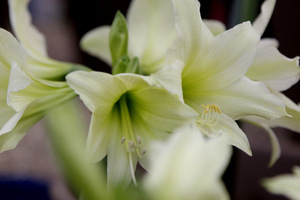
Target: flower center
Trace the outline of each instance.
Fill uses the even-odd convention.
[[[202,112],[201,116],[197,119],[196,123],[199,129],[201,129],[204,135],[209,136],[210,136],[211,131],[210,129],[218,124],[220,117],[221,111],[219,107],[217,105],[213,104],[209,104],[205,106],[201,104]]]
[[[130,113],[128,108],[126,94],[123,94],[119,101],[121,119],[122,135],[121,143],[124,144],[125,148],[129,155],[129,160],[132,178],[134,183],[136,184],[136,178],[135,180],[133,161],[132,157],[132,153],[136,152],[139,158],[141,158],[143,153],[140,152],[139,146],[141,143],[141,139],[140,137],[135,135],[132,124],[131,119]]]

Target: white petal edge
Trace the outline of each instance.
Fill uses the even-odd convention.
[[[265,0],[261,7],[261,12],[257,18],[255,20],[253,24],[253,28],[257,31],[260,36],[262,36],[269,22],[273,12],[276,2],[276,0]]]
[[[111,57],[109,43],[109,38],[110,26],[101,26],[103,27],[96,28],[90,31],[84,35],[80,42],[80,46],[83,50],[92,55],[99,58],[104,61],[108,64],[111,65]]]
[[[28,10],[28,5],[30,1],[31,0],[9,0],[10,19],[12,26],[13,29],[18,38],[21,42],[27,53],[28,53],[33,57],[39,58],[40,56],[45,57],[47,57],[46,44],[44,36],[33,26],[31,20],[31,16]]]
[[[283,91],[289,88],[293,85],[298,82],[300,75],[299,60],[299,56],[292,59],[286,57],[280,53],[276,47],[278,42],[271,39],[262,39],[259,45],[258,50],[253,63],[246,74],[251,80],[264,82],[268,87],[274,90]]]
[[[173,6],[171,0],[135,0],[131,2],[131,3],[127,13],[128,24],[129,38],[128,49],[129,47],[129,53],[131,57],[138,57],[140,64],[141,68],[141,72],[145,74],[150,74],[160,69],[164,63],[167,50],[172,44],[175,39],[176,39],[177,33],[174,23]]]
[[[204,19],[203,21],[208,28],[213,34],[215,36],[216,36],[226,31],[226,26],[221,21],[208,19]]]
[[[11,70],[8,87],[7,92],[7,104],[13,108],[16,112],[18,112],[28,105],[31,102],[23,102],[25,103],[21,105],[17,105],[11,104],[11,100],[10,93],[13,92],[17,92],[26,88],[27,87],[32,83],[33,83],[33,80],[24,73],[20,68],[16,62],[12,62]]]

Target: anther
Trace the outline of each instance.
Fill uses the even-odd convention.
[[[126,138],[124,136],[121,141],[121,145],[122,143],[123,145]]]
[[[137,136],[137,143],[140,144],[141,144],[141,137],[139,136]]]
[[[137,148],[137,146],[134,141],[131,140],[129,141],[128,142],[129,147],[133,148]]]

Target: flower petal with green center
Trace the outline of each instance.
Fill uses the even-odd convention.
[[[181,85],[184,102],[198,112],[200,116],[203,112],[202,106],[213,106],[221,110],[222,114],[218,115],[212,114],[203,121],[212,121],[212,123],[206,123],[206,131],[217,134],[222,133],[232,139],[227,141],[236,146],[244,150],[246,153],[251,154],[248,141],[243,132],[241,131],[233,120],[250,115],[256,115],[268,118],[278,118],[286,115],[284,106],[280,99],[271,93],[264,84],[251,81],[244,76],[253,61],[259,41],[259,36],[254,30],[249,23],[244,23],[237,26],[214,37],[203,22],[199,12],[199,2],[192,0],[182,1],[178,0],[174,0],[175,14],[175,21],[179,37],[169,52],[168,59],[174,61],[179,60],[183,62],[184,67],[173,67],[172,75],[176,73],[176,77],[162,78],[162,74],[168,75],[161,70],[151,75],[156,79],[168,90],[176,93],[180,98],[180,90],[179,86]],[[204,135],[206,135],[204,129],[200,126]],[[181,73],[182,80],[177,78]],[[172,69],[172,65],[166,67]]]
[[[153,140],[161,140],[165,138],[167,134],[179,127],[188,123],[192,123],[198,114],[165,90],[151,86],[146,82],[142,76],[131,74],[120,74],[113,76],[105,73],[97,72],[87,72],[79,71],[70,73],[67,77],[67,82],[79,95],[85,104],[93,113],[87,143],[91,156],[92,161],[98,161],[104,158],[107,153],[108,157],[108,183],[112,185],[123,182],[128,183],[132,178],[135,182],[134,172],[137,161],[141,161],[143,166],[147,168],[146,153],[149,142]]]

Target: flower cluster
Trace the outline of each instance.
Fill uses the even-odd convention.
[[[92,70],[82,65],[57,61],[48,57],[44,38],[31,23],[31,17],[27,9],[29,0],[9,0],[11,26],[17,39],[7,31],[0,29],[0,89],[1,93],[0,106],[0,152],[14,148],[31,127],[55,107],[73,99],[78,95],[92,114],[86,145],[89,161],[97,162],[107,158],[107,186],[111,189],[122,184],[125,188],[130,182],[139,185],[134,172],[138,163],[149,173],[140,181],[153,199],[229,199],[226,190],[221,180],[221,176],[230,159],[232,145],[252,156],[251,150],[247,137],[235,121],[240,120],[252,123],[265,129],[272,139],[273,149],[270,164],[274,164],[280,155],[279,145],[271,127],[279,126],[300,132],[300,108],[281,93],[297,82],[300,75],[299,58],[288,59],[277,50],[278,42],[274,39],[261,39],[275,6],[275,0],[267,0],[263,3],[261,12],[253,24],[245,22],[227,30],[220,22],[202,19],[199,11],[201,6],[197,0],[132,0],[126,19],[119,11],[116,15],[112,25],[96,28],[85,35],[81,42],[82,49],[108,63],[112,68],[112,74]]]

